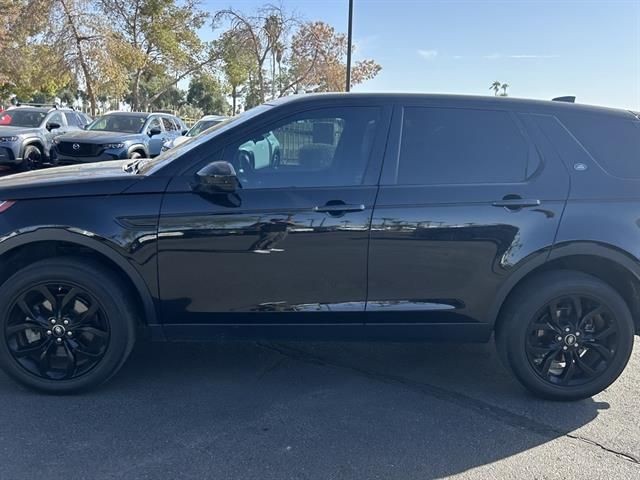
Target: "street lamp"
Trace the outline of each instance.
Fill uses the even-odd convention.
[[[350,91],[351,77],[351,67],[352,45],[352,34],[353,12],[353,0],[349,0],[348,28],[348,44],[347,55],[346,78],[346,87],[345,91],[348,92]]]

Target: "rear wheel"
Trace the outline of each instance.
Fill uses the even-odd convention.
[[[135,319],[131,302],[119,285],[118,278],[102,266],[70,258],[60,258],[37,262],[21,270],[6,281],[0,290],[0,363],[8,375],[26,386],[50,393],[67,393],[94,387],[111,377],[124,363],[135,341]]]
[[[541,274],[523,284],[508,302],[501,316],[496,334],[496,341],[502,357],[519,381],[536,395],[546,398],[560,400],[574,400],[589,397],[601,391],[613,383],[624,369],[630,357],[634,339],[634,324],[629,310],[623,298],[607,284],[596,278],[579,272],[567,271],[556,271]]]

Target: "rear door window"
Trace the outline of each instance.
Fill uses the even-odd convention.
[[[177,129],[174,123],[171,118],[167,117],[162,117],[162,121],[164,126],[165,131],[170,132],[177,130]]]
[[[405,107],[404,112],[397,183],[407,185],[448,185],[502,183],[520,182],[525,180],[527,169],[529,146],[513,116],[508,111],[449,108],[415,107]]]

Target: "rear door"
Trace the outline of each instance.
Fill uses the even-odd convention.
[[[519,113],[501,109],[460,105],[418,104],[398,105],[373,218],[370,244],[368,318],[371,323],[460,324],[480,324],[486,321],[497,291],[506,279],[523,261],[545,256],[553,241],[568,193],[570,179],[562,162],[535,140],[537,134],[527,128],[525,119]]]

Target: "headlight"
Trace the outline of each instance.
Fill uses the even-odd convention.
[[[124,143],[108,143],[110,144],[105,144],[101,146],[105,149],[120,149],[124,147]]]
[[[3,137],[0,137],[0,143],[11,142],[15,142],[19,140],[19,137],[15,136],[7,136]]]

